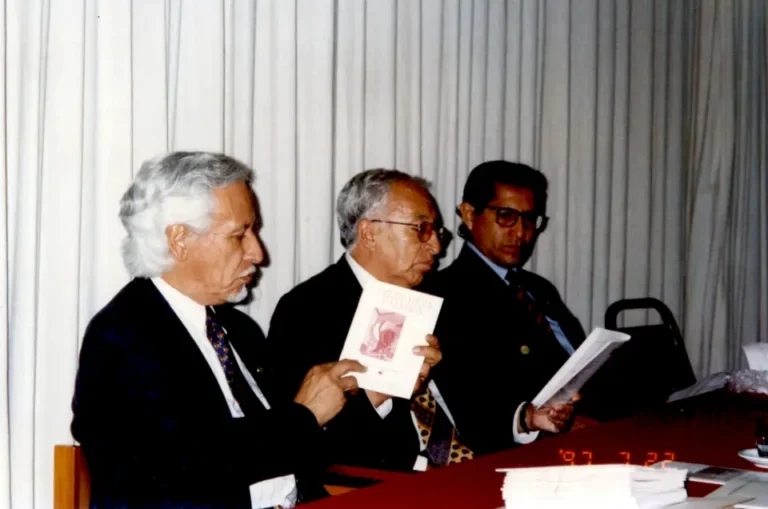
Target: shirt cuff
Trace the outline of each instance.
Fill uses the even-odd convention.
[[[421,455],[417,455],[416,458],[413,468],[414,472],[415,471],[423,472],[427,470],[428,464],[428,459],[425,457]]]
[[[393,402],[391,398],[383,403],[377,407],[375,409],[379,416],[383,419],[387,417],[391,412],[393,408]]]
[[[534,431],[527,433],[522,433],[518,432],[518,424],[520,416],[520,412],[526,404],[526,402],[522,402],[518,407],[514,415],[513,422],[513,439],[516,443],[524,445],[531,443],[537,439],[540,431]]]

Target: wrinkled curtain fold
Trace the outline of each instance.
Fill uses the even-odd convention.
[[[685,303],[683,320],[686,345],[695,371],[701,375],[746,367],[741,352],[741,345],[768,340],[768,274],[766,191],[766,125],[768,121],[766,48],[768,4],[760,0],[737,2],[708,0],[697,3],[693,11],[689,117],[686,153],[686,228]]]

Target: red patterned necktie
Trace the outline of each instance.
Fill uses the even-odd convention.
[[[508,270],[505,279],[510,283],[509,287],[516,300],[523,309],[527,318],[532,321],[537,335],[532,346],[530,342],[521,346],[521,351],[524,355],[528,355],[534,347],[545,350],[547,355],[552,359],[554,364],[559,366],[567,360],[569,356],[566,350],[560,346],[559,342],[544,311],[545,307],[535,299],[523,285],[520,274],[513,270]]]
[[[535,322],[537,328],[547,336],[555,339],[554,333],[546,316],[541,307],[522,285],[520,278],[516,271],[508,270],[505,278],[509,283],[509,288],[513,291],[516,298],[524,308],[527,313]]]

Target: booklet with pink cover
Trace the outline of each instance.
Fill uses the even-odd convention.
[[[360,388],[383,393],[407,399],[411,397],[424,358],[411,352],[414,346],[426,344],[426,336],[433,332],[443,299],[438,297],[374,280],[370,280],[365,286],[343,348],[340,358],[357,360],[368,368],[367,372],[351,374],[357,378]]]

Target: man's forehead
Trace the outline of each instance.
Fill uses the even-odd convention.
[[[246,225],[251,224],[255,221],[256,217],[255,197],[247,185],[243,182],[238,182],[227,187],[215,189],[213,193],[216,203],[213,213],[214,220],[220,223],[231,225]]]
[[[518,187],[505,184],[496,184],[496,190],[493,202],[499,206],[511,206],[515,208],[519,208],[525,206],[524,208],[532,208],[534,204],[534,194],[532,190],[525,188]]]
[[[390,211],[410,216],[416,219],[435,219],[437,212],[432,198],[428,192],[419,186],[414,184],[394,183],[389,193],[388,207]]]

